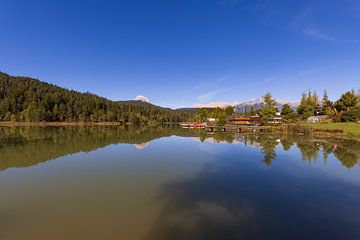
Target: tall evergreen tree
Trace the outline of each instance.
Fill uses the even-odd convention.
[[[272,97],[272,96],[268,91],[263,97],[264,105],[263,103],[262,112],[262,120],[265,124],[266,123],[273,120],[276,114],[276,102]]]
[[[250,116],[254,116],[256,113],[255,112],[254,107],[255,106],[251,105],[250,112]]]
[[[321,114],[326,115],[330,115],[335,114],[334,107],[333,108],[333,103],[330,101],[328,97],[327,92],[325,89],[324,92],[322,101],[321,110]]]
[[[289,104],[284,104],[281,111],[281,116],[285,119],[290,119],[294,118],[294,111],[290,106]]]
[[[225,112],[227,116],[229,116],[233,115],[234,111],[234,108],[232,106],[228,106],[225,108]]]
[[[316,115],[319,113],[319,106],[320,106],[318,98],[315,91],[313,94],[310,90],[306,96],[305,92],[302,96],[302,98],[297,110],[298,115],[303,119],[306,119],[311,116]]]

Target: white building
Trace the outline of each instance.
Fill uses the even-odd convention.
[[[320,115],[318,116],[312,116],[308,118],[307,117],[307,122],[315,123],[316,122],[320,122],[324,120],[329,119],[332,117],[328,115]]]

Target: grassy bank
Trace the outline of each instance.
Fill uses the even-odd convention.
[[[351,136],[358,137],[360,137],[360,124],[359,124],[352,122],[348,123],[344,123],[338,122],[340,123],[307,123],[305,124],[316,130],[340,130]]]
[[[326,138],[340,138],[355,139],[360,140],[360,124],[352,123],[309,123],[303,122],[302,123],[279,125],[280,126],[269,126],[267,127],[270,132],[284,134],[289,134],[295,136],[304,136]]]

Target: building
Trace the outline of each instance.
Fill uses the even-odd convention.
[[[217,122],[217,119],[215,118],[207,118],[207,120],[206,118],[207,122],[213,123]]]
[[[228,124],[237,125],[260,125],[261,123],[261,118],[257,116],[252,116],[250,117],[236,117],[229,119]]]
[[[317,116],[309,116],[311,117],[307,118],[307,122],[315,123],[316,122],[320,122],[326,120],[333,119],[334,117],[330,115],[321,115]]]

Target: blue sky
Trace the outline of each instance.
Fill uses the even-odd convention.
[[[360,88],[360,0],[317,0],[289,1],[254,0],[156,0],[101,1],[87,0],[82,1],[0,0],[0,71],[15,75],[30,76],[65,87],[81,91],[89,91],[113,100],[127,100],[139,95],[147,96],[153,103],[174,108],[214,102],[238,102],[262,96],[266,91],[270,91],[274,97],[287,100],[300,99],[301,93],[309,89],[315,90],[321,94],[326,88],[331,99],[337,99],[341,93],[347,90]]]

